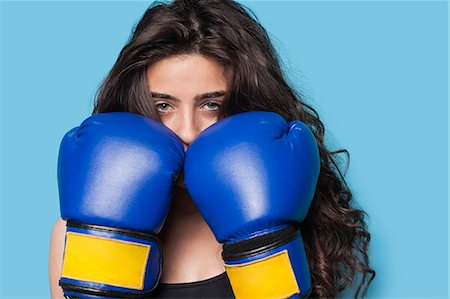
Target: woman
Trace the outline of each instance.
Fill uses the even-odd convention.
[[[368,249],[370,238],[364,219],[364,211],[354,208],[352,194],[347,185],[338,164],[336,155],[346,150],[330,151],[324,145],[325,129],[316,111],[302,100],[298,93],[288,84],[283,74],[275,51],[264,28],[247,11],[243,6],[232,1],[214,0],[177,0],[172,3],[154,3],[145,13],[98,92],[94,113],[121,111],[132,112],[145,115],[160,121],[178,135],[187,148],[200,132],[219,120],[237,113],[247,111],[270,111],[278,113],[288,121],[297,119],[306,123],[313,132],[319,147],[321,166],[316,193],[305,220],[300,227],[309,263],[313,286],[311,298],[332,298],[351,285],[358,274],[362,274],[355,296],[364,295],[376,272],[369,266]],[[155,298],[200,296],[211,297],[233,297],[221,258],[222,246],[217,241],[189,196],[181,178],[174,194],[170,211],[159,237],[164,245],[164,263],[159,287],[155,290]],[[58,284],[61,271],[64,242],[65,222],[59,218],[53,230],[50,251],[50,283],[53,298],[63,298],[62,291]]]

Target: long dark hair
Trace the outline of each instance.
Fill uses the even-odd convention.
[[[259,23],[257,18],[247,7],[230,0],[176,0],[170,3],[157,1],[150,6],[135,27],[134,31],[111,70],[99,88],[93,113],[124,111],[138,113],[160,120],[147,85],[146,71],[148,66],[162,58],[174,55],[197,54],[212,58],[224,67],[228,89],[220,108],[219,119],[244,111],[272,111],[281,115],[288,121],[296,119],[303,121],[311,128],[319,145],[321,160],[321,170],[315,195],[306,219],[300,226],[311,271],[313,286],[312,297],[323,298],[335,297],[358,281],[355,297],[364,296],[376,273],[369,265],[368,249],[370,237],[365,220],[366,212],[357,208],[350,190],[346,183],[338,154],[343,153],[349,158],[349,153],[344,149],[330,152],[324,145],[325,128],[316,110],[302,100],[300,93],[288,84],[280,66],[279,59],[266,31]],[[362,274],[362,278],[358,280],[358,274]]]

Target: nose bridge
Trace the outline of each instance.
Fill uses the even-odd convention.
[[[193,141],[200,131],[199,124],[196,119],[195,112],[190,109],[184,109],[179,117],[180,117],[179,128],[179,136],[185,144],[189,144]]]

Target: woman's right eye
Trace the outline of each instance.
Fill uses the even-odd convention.
[[[157,104],[156,105],[157,109],[162,112],[167,112],[171,106],[167,103],[159,103]]]

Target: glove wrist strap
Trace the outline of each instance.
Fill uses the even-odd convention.
[[[62,273],[59,285],[63,288],[64,294],[72,298],[143,298],[149,295],[158,283],[161,274],[162,260],[162,247],[155,235],[103,226],[80,223],[69,220],[67,224],[64,256]]]
[[[236,298],[303,298],[307,296],[311,293],[311,281],[309,268],[302,238],[299,230],[293,226],[289,226],[281,230],[240,242],[224,245],[223,256],[227,273]]]

